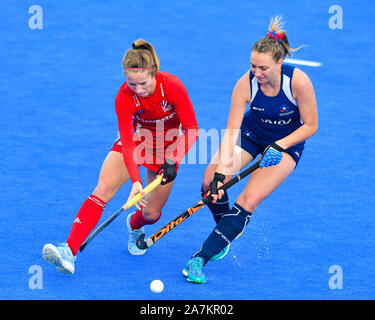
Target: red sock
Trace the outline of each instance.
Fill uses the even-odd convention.
[[[152,221],[147,221],[143,216],[142,211],[143,207],[141,207],[141,210],[138,210],[138,208],[135,214],[134,213],[130,221],[130,225],[132,229],[132,230],[139,229],[145,225],[150,225],[155,223],[160,219],[162,212],[160,212],[160,214],[158,218],[156,220]]]
[[[71,229],[67,242],[74,256],[76,255],[80,246],[90,233],[95,227],[99,221],[102,213],[106,205],[106,203],[99,198],[93,195],[92,195],[87,199],[85,200],[78,212]]]

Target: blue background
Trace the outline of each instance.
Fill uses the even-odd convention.
[[[0,11],[0,189],[0,253],[0,299],[216,299],[239,300],[262,299],[375,299],[375,291],[374,146],[375,101],[370,85],[375,71],[373,38],[375,5],[372,1],[340,1],[333,3],[325,1],[168,1],[87,1],[15,1],[5,0]],[[175,74],[184,82],[193,103],[200,129],[225,128],[233,85],[248,70],[251,45],[266,33],[270,15],[283,14],[292,47],[307,46],[295,53],[294,58],[323,62],[322,67],[297,66],[309,75],[315,87],[319,113],[319,132],[309,140],[297,169],[281,186],[258,207],[245,233],[233,243],[226,259],[206,265],[207,284],[201,285],[187,283],[181,272],[186,260],[198,249],[213,227],[213,220],[207,208],[198,212],[158,242],[143,256],[131,256],[127,250],[126,213],[118,218],[77,256],[75,275],[62,275],[42,259],[43,244],[65,242],[78,209],[95,187],[101,165],[117,134],[117,122],[113,99],[124,80],[120,61],[133,40],[143,38],[153,44],[161,62],[161,70]],[[181,165],[171,197],[158,224],[146,228],[147,234],[151,234],[198,200],[205,164]],[[101,223],[124,204],[131,189],[128,182],[103,211]],[[29,29],[29,7],[36,4],[43,8],[43,30]],[[343,30],[330,29],[328,23],[330,18],[329,7],[336,4],[343,8]],[[339,265],[343,272],[343,289],[334,291],[329,286],[329,267]],[[43,277],[43,289],[30,289],[31,266],[40,266]],[[152,293],[148,286],[153,279],[161,279],[166,287],[161,294]],[[244,186],[244,181],[230,189],[231,204]]]

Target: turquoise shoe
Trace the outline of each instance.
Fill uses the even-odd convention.
[[[210,260],[211,261],[217,261],[223,258],[224,258],[224,256],[228,253],[230,246],[230,245],[229,243],[226,247],[217,254],[213,256]]]
[[[63,243],[56,247],[51,244],[47,244],[43,247],[43,251],[42,251],[44,259],[51,264],[55,265],[57,270],[65,274],[73,274],[75,269],[75,265],[74,267],[76,257],[73,256],[72,252],[67,243]]]
[[[183,268],[183,275],[187,277],[187,282],[202,284],[206,282],[206,277],[202,270],[204,262],[202,258],[200,257],[196,257],[191,259],[186,263],[184,270]]]
[[[136,244],[136,241],[139,234],[144,233],[144,229],[143,227],[139,229],[133,230],[132,229],[130,225],[130,222],[132,215],[136,212],[129,214],[127,218],[127,225],[129,237],[128,240],[128,248],[129,252],[133,255],[144,255],[147,249],[139,249]]]

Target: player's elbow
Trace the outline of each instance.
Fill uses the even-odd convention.
[[[318,123],[317,123],[313,125],[312,124],[311,128],[312,132],[312,135],[316,134],[318,130]]]
[[[316,119],[313,125],[313,134],[317,133],[318,129],[318,119]]]
[[[303,122],[307,134],[310,136],[314,135],[318,130],[318,119],[316,118],[312,119],[308,119],[310,120]]]

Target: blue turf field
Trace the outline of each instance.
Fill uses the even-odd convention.
[[[4,0],[0,16],[0,138],[0,205],[1,299],[345,299],[375,299],[375,196],[374,143],[375,103],[371,80],[375,71],[373,37],[375,5],[372,1],[212,1],[113,1],[45,1]],[[201,210],[153,246],[145,256],[135,257],[127,253],[125,215],[117,219],[78,256],[74,276],[62,275],[44,261],[40,252],[46,242],[65,242],[77,210],[96,185],[99,169],[117,133],[114,98],[123,80],[121,58],[134,39],[144,38],[153,44],[161,61],[161,69],[177,75],[186,85],[195,108],[200,129],[225,128],[232,88],[239,77],[248,70],[251,45],[265,34],[270,16],[281,12],[287,21],[286,27],[292,46],[306,45],[293,58],[323,62],[321,67],[300,66],[313,80],[317,96],[320,125],[318,133],[309,140],[297,169],[284,184],[259,206],[244,235],[234,242],[227,258],[206,266],[207,284],[190,285],[181,274],[185,262],[207,236],[214,225],[208,209]],[[158,224],[147,229],[149,235],[198,200],[205,164],[181,165],[172,195]],[[103,212],[102,222],[126,202],[130,186],[125,185]],[[43,10],[43,30],[31,30],[28,25],[30,5],[39,4]],[[339,4],[343,10],[343,30],[329,29],[329,6]],[[329,287],[329,267],[339,265],[343,272],[343,288],[334,290]],[[40,266],[43,273],[42,289],[32,289],[29,285],[31,266]],[[166,289],[159,295],[152,293],[148,286],[152,279],[162,279]],[[229,191],[231,204],[244,185],[243,181]]]

